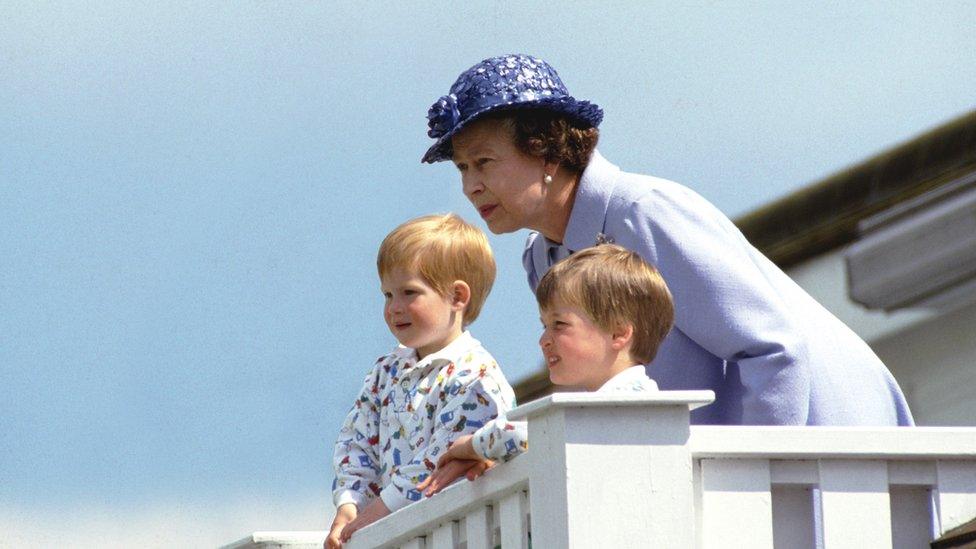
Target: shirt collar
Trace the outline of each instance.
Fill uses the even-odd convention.
[[[645,380],[646,378],[645,368],[641,365],[637,365],[628,368],[620,372],[603,384],[596,392],[602,392],[611,391],[622,386],[635,382]]]
[[[480,345],[480,342],[471,336],[470,332],[465,330],[455,339],[449,344],[443,348],[435,352],[429,354],[418,362],[415,349],[400,345],[394,350],[394,354],[400,358],[404,359],[404,369],[415,366],[426,366],[436,360],[442,360],[453,361],[467,350]]]

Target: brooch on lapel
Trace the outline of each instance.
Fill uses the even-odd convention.
[[[595,245],[610,244],[614,244],[614,239],[610,236],[604,233],[600,232],[601,233],[597,233]]]

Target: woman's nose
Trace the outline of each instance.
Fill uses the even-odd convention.
[[[471,197],[481,193],[484,189],[484,187],[480,180],[476,175],[464,174],[462,177],[462,190],[464,194],[470,198]]]

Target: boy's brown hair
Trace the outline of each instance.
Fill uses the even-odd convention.
[[[661,343],[673,326],[674,308],[671,294],[658,270],[647,263],[636,253],[614,244],[602,244],[575,253],[552,267],[541,280],[535,292],[540,309],[545,310],[558,300],[580,309],[602,330],[609,332],[622,325],[633,325],[633,338],[630,353],[635,361],[646,365],[653,360]]]
[[[477,318],[494,282],[496,271],[496,266],[490,246],[484,233],[455,214],[450,213],[423,216],[405,222],[388,234],[381,244],[377,257],[377,269],[381,279],[395,268],[401,268],[416,274],[442,296],[451,295],[454,281],[464,281],[471,288],[471,298],[462,316],[465,327]]]

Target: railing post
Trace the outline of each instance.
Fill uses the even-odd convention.
[[[521,458],[530,460],[530,503],[532,544],[536,547],[693,547],[695,539],[695,514],[693,506],[692,457],[688,446],[690,409],[709,403],[715,398],[711,391],[664,391],[656,393],[624,394],[557,393],[513,410],[508,417],[528,419],[529,452]]]

